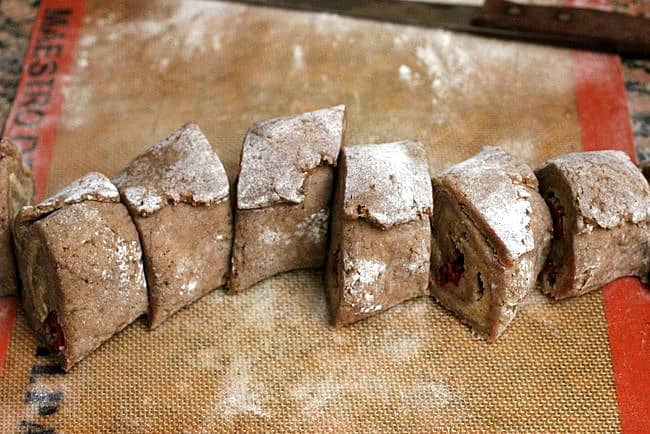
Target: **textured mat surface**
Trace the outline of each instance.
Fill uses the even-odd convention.
[[[145,330],[143,321],[133,324],[64,376],[57,373],[34,340],[19,311],[0,386],[1,431],[13,431],[34,423],[68,432],[119,430],[129,432],[244,430],[319,431],[511,431],[619,431],[619,422],[601,293],[557,304],[533,293],[506,334],[494,346],[475,339],[467,328],[428,299],[415,300],[345,330],[331,330],[319,273],[304,271],[277,276],[237,296],[226,296],[218,290],[173,317],[153,333]],[[96,169],[112,175],[138,153],[185,122],[195,119],[203,128],[234,180],[242,139],[253,121],[340,103],[349,105],[347,142],[353,144],[413,138],[426,143],[432,174],[468,157],[487,144],[501,146],[535,165],[550,156],[581,149],[571,54],[563,50],[490,40],[440,31],[213,2],[111,1],[90,1],[87,8],[51,156],[46,190],[51,193],[85,172]]]

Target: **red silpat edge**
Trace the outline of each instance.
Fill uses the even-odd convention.
[[[650,335],[650,292],[636,278],[623,278],[611,283],[603,288],[603,297],[621,428],[624,433],[646,433],[650,426]],[[636,155],[620,60],[618,56],[575,51],[573,58],[576,100],[581,131],[581,141],[585,151],[612,149],[625,151],[636,163]]]
[[[64,100],[64,90],[73,65],[74,51],[81,27],[86,4],[86,0],[42,0],[35,21],[23,64],[24,66],[13,104],[4,127],[3,136],[12,139],[22,148],[25,160],[31,165],[35,180],[37,200],[42,197],[45,190],[52,149],[55,140],[56,128]],[[0,374],[2,373],[16,317],[17,301],[15,297],[0,297]],[[31,91],[47,89],[50,93],[45,104],[38,107],[20,103],[30,99],[27,94]],[[39,47],[39,42],[48,26],[62,33],[60,38],[52,37]],[[45,53],[49,50],[52,55],[56,50],[56,70],[52,75],[52,66],[44,67],[44,63],[53,59]],[[55,48],[44,48],[45,44]]]

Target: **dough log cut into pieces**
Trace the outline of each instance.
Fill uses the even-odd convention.
[[[196,124],[190,123],[182,127],[137,157],[121,172],[113,180],[136,225],[142,246],[149,294],[149,324],[153,329],[175,312],[225,283],[229,266],[232,238],[232,216],[229,198],[229,182],[221,161],[200,129]]]
[[[0,139],[0,196],[2,200],[0,204],[0,297],[10,295],[16,295],[18,283],[16,265],[13,246],[13,225],[14,219],[23,205],[30,204],[34,193],[34,186],[30,169],[23,164],[21,152],[16,144],[7,139]]]
[[[23,165],[18,147],[5,138],[0,143],[0,191],[5,195],[0,208],[0,296],[16,294],[19,286],[26,319],[66,371],[144,313],[154,329],[173,314],[223,284],[233,294],[281,272],[307,268],[324,268],[325,287],[333,326],[345,326],[385,311],[406,300],[429,295],[488,340],[495,341],[514,319],[519,305],[538,283],[544,292],[558,299],[584,294],[624,275],[650,279],[650,186],[647,179],[650,163],[636,167],[625,153],[614,151],[573,153],[550,159],[536,170],[499,148],[486,147],[477,155],[431,178],[424,146],[416,140],[343,147],[347,113],[343,105],[260,122],[250,128],[243,143],[234,218],[230,198],[230,184],[223,165],[198,125],[189,122],[132,160],[112,181],[99,173],[89,173],[37,205],[31,205],[34,187],[30,170]]]
[[[333,210],[331,244],[325,277],[333,325],[337,326],[346,325],[378,313],[409,299],[427,294],[431,233],[429,220],[432,210],[431,182],[424,148],[420,143],[411,141],[384,144],[351,146],[342,150]]]
[[[262,280],[282,272],[298,269],[324,267],[327,253],[327,236],[334,177],[334,169],[343,140],[345,125],[345,106],[336,106],[329,108],[288,117],[274,119],[254,124],[248,132],[243,145],[240,173],[237,188],[237,206],[235,218],[235,236],[231,261],[231,273],[228,286],[231,293],[245,289]]]
[[[109,179],[99,173],[90,173],[71,184],[55,195],[37,205],[24,207],[15,220],[16,248],[22,286],[22,296],[24,311],[32,327],[53,352],[66,371],[109,338],[147,311],[147,292],[138,235],[125,207],[119,201],[119,193]]]
[[[430,291],[433,297],[481,335],[493,341],[500,336],[515,316],[518,306],[534,287],[548,251],[551,237],[551,218],[544,201],[537,191],[538,184],[532,169],[504,151],[497,148],[486,147],[476,156],[452,167],[433,179],[434,211],[432,219],[432,241]]]
[[[541,278],[542,290],[557,299],[580,295],[599,288],[618,277],[627,276],[637,276],[647,281],[650,270],[650,188],[646,179],[625,153],[618,151],[597,151],[595,152],[571,153],[548,160],[536,170],[540,185],[540,191],[548,204],[553,217],[553,239],[551,251]]]

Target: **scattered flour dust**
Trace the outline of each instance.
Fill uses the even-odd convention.
[[[67,128],[72,129],[78,128],[84,125],[84,123],[89,121],[93,115],[93,111],[88,108],[92,106],[93,101],[96,96],[93,92],[93,88],[90,84],[79,83],[73,87],[66,86],[63,91],[66,100],[73,100],[75,104],[66,104],[64,112],[61,119]],[[78,62],[81,69],[84,69],[88,63],[88,59],[84,57],[80,57]],[[86,65],[82,67],[82,63]]]
[[[274,329],[277,319],[280,315],[277,299],[277,293],[278,289],[269,281],[263,281],[252,290],[238,296],[247,296],[247,306],[244,310],[248,313],[242,316],[242,322],[255,329],[268,332]]]
[[[294,68],[299,70],[305,68],[304,55],[304,51],[302,45],[298,44],[294,44],[293,49],[293,56],[294,62],[293,64]]]
[[[412,80],[412,76],[413,76],[412,70],[409,66],[402,64],[399,68],[399,76],[402,81],[409,82]]]
[[[422,347],[422,340],[418,337],[401,336],[395,339],[385,340],[384,349],[388,351],[392,355],[395,360],[402,361],[407,360],[417,355]]]
[[[454,395],[454,393],[450,386],[443,384],[427,382],[422,382],[415,385],[413,395],[419,399],[430,403],[434,406],[445,406],[450,402]]]
[[[170,59],[167,57],[162,57],[159,61],[159,66],[160,72],[164,72],[168,67],[170,62]]]
[[[227,368],[226,374],[220,389],[220,405],[217,410],[228,419],[236,416],[242,414],[250,413],[258,416],[267,416],[260,398],[263,394],[261,386],[253,382],[250,360],[239,355],[234,357]]]
[[[107,36],[108,41],[114,41],[130,38],[137,34],[139,38],[158,38],[175,46],[176,51],[183,60],[188,60],[197,54],[206,54],[210,51],[217,52],[222,49],[222,34],[218,32],[220,28],[228,28],[227,23],[219,23],[215,21],[215,17],[223,16],[232,18],[232,12],[236,15],[244,10],[244,6],[233,5],[210,1],[174,1],[175,8],[169,16],[143,19],[132,21],[116,21],[114,14],[105,18],[96,18],[96,24],[110,26],[111,31]],[[81,47],[88,47],[94,44],[96,40],[96,36],[89,34],[82,36],[80,43]],[[164,70],[165,66],[161,63],[159,67]],[[217,12],[224,10],[223,15]]]
[[[533,290],[528,295],[519,305],[519,315],[524,315],[528,316],[533,320],[541,324],[549,330],[553,332],[557,329],[558,320],[555,312],[553,303],[550,298],[543,294],[541,291]]]
[[[290,391],[290,396],[298,405],[304,415],[308,415],[323,412],[328,403],[341,394],[341,385],[330,378],[318,383],[309,383],[299,384],[293,387]]]
[[[457,397],[458,392],[448,385],[435,382],[419,382],[408,384],[386,382],[384,378],[380,378],[360,372],[354,369],[348,369],[346,374],[339,375],[329,374],[321,380],[310,383],[300,383],[293,386],[288,393],[297,404],[303,416],[311,416],[325,413],[329,404],[340,406],[353,395],[373,396],[375,400],[393,399],[397,397],[406,410],[410,408],[422,408],[444,407]]]
[[[416,56],[418,60],[424,67],[431,81],[431,87],[434,92],[442,90],[442,83],[441,78],[447,69],[447,66],[441,58],[440,60],[440,52],[432,45],[428,44],[426,45],[416,47]],[[436,101],[435,96],[432,100]]]
[[[77,62],[77,65],[81,68],[86,68],[88,65],[88,61],[86,57],[84,56],[80,56]]]

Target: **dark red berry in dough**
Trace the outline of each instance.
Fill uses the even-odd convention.
[[[63,350],[65,346],[65,340],[63,330],[57,319],[57,315],[55,311],[50,311],[44,321],[43,325],[45,336],[46,341],[50,348],[53,352],[57,353]]]
[[[450,283],[457,287],[463,275],[464,271],[464,258],[462,254],[458,254],[456,260],[448,262],[442,265],[439,269],[439,285],[444,286],[448,283]]]

